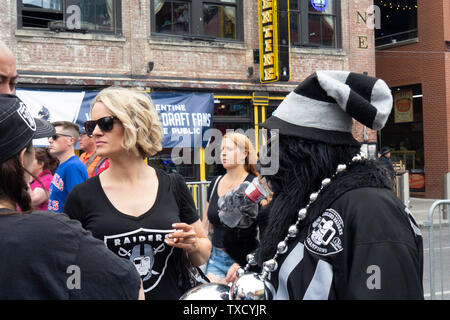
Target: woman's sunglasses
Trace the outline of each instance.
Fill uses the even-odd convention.
[[[104,117],[97,120],[92,120],[84,122],[84,126],[86,133],[89,137],[92,137],[94,131],[96,126],[98,125],[100,129],[104,132],[107,132],[113,130],[114,120],[118,118],[111,116],[106,116],[108,117]]]

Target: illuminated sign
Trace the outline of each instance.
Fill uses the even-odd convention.
[[[260,0],[258,3],[259,27],[260,73],[260,82],[263,83],[274,82],[279,80],[279,67],[278,44],[278,26],[277,0]]]
[[[323,11],[327,8],[328,4],[328,0],[311,0],[311,5],[318,11]]]
[[[413,98],[413,94],[412,89],[404,89],[399,91],[395,91],[394,96],[394,123],[413,122],[414,118]]]

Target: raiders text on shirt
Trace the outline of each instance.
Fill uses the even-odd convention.
[[[149,241],[151,242],[154,241],[162,241],[169,236],[167,235],[169,234],[149,234],[145,235],[135,236],[129,237],[125,237],[122,239],[114,239],[114,246],[120,246],[124,244],[137,243],[141,243]],[[175,232],[175,230],[171,230],[171,232]]]

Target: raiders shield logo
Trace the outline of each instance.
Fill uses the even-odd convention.
[[[127,233],[105,236],[104,241],[107,247],[119,256],[124,258],[128,258],[135,266],[143,281],[144,292],[150,291],[156,287],[164,275],[168,261],[173,252],[173,247],[167,245],[164,241],[167,235],[175,231],[174,229],[166,230],[161,230],[141,228]]]
[[[312,252],[319,255],[325,256],[337,253],[343,250],[343,238],[344,224],[340,215],[334,209],[328,209],[320,215],[313,223],[310,228],[309,233],[305,241],[305,247]]]
[[[36,130],[36,125],[34,119],[29,112],[28,107],[27,109],[26,105],[21,102],[19,102],[19,107],[17,111],[20,116],[30,129],[34,131]]]

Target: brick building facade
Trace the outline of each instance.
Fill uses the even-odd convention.
[[[417,88],[421,92],[416,92],[414,97],[422,101],[417,107],[421,108],[420,116],[415,115],[414,119],[415,125],[423,128],[423,141],[418,142],[423,145],[424,168],[425,182],[423,192],[411,194],[417,196],[424,196],[428,198],[443,198],[443,176],[450,171],[450,129],[449,125],[450,107],[450,2],[446,0],[427,1],[417,0],[417,26],[414,37],[403,41],[394,41],[390,44],[377,47],[376,56],[376,74],[387,82],[389,86],[395,90],[407,88]],[[414,135],[415,127],[409,127],[403,134]],[[397,128],[406,125],[397,123]],[[391,138],[387,135],[387,141]]]
[[[368,19],[366,9],[373,4],[371,0],[358,0],[329,1],[334,7],[336,17],[335,26],[339,31],[335,40],[340,44],[333,48],[318,46],[291,45],[290,81],[264,84],[259,83],[259,66],[255,59],[255,49],[259,48],[257,0],[214,1],[236,4],[238,12],[236,18],[241,38],[230,41],[192,36],[169,36],[155,32],[152,17],[156,4],[162,1],[150,0],[114,1],[116,13],[116,33],[70,32],[48,28],[25,27],[27,14],[21,0],[5,0],[0,8],[0,37],[15,53],[20,78],[18,87],[43,89],[48,88],[66,90],[78,89],[87,90],[113,85],[140,87],[147,90],[188,91],[206,91],[214,93],[223,104],[227,97],[237,97],[250,105],[250,119],[255,119],[251,97],[254,92],[267,92],[273,110],[283,97],[308,75],[318,69],[329,69],[348,70],[375,75],[375,51],[373,30],[366,25]],[[358,124],[354,128],[354,134],[361,141],[376,142],[377,133]],[[291,7],[308,5],[308,0],[289,1]],[[192,5],[198,0],[186,1]],[[267,116],[260,114],[258,119]]]

